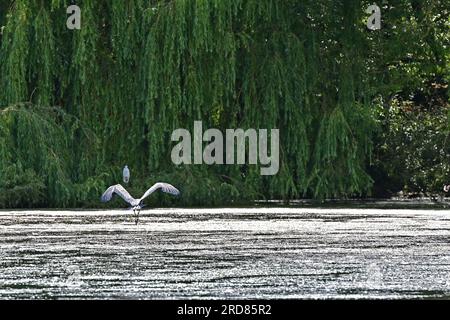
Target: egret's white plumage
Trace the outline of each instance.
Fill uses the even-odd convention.
[[[126,183],[128,183],[130,179],[130,171],[127,165],[126,164],[123,170],[123,181]]]
[[[130,204],[131,208],[136,213],[137,211],[137,220],[140,211],[143,207],[143,201],[149,196],[160,188],[162,192],[171,194],[176,196],[180,194],[179,190],[173,186],[167,183],[158,182],[148,189],[141,198],[137,199],[133,198],[123,186],[119,184],[110,187],[105,191],[101,197],[101,202],[107,202],[111,200],[114,195],[118,195],[125,201]]]
[[[444,185],[444,189],[443,187],[444,192],[449,192],[450,190],[450,185]]]

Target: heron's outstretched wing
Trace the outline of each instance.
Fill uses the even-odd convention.
[[[109,187],[102,196],[101,199],[102,202],[107,202],[111,200],[115,193],[116,194],[120,196],[120,197],[131,205],[135,200],[125,189],[122,185],[121,186],[120,184]]]
[[[160,182],[155,184],[152,187],[146,191],[144,195],[140,198],[140,202],[144,200],[146,198],[151,194],[156,191],[156,190],[161,189],[162,192],[168,193],[174,195],[179,195],[180,193],[178,189],[177,189],[173,186],[167,183],[164,183]]]

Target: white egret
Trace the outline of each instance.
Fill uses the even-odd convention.
[[[128,183],[130,179],[130,171],[127,165],[126,164],[123,170],[123,179],[124,183]]]
[[[137,199],[133,198],[122,185],[118,184],[108,188],[101,197],[101,202],[107,202],[111,200],[115,194],[119,196],[128,203],[130,204],[134,214],[136,224],[138,224],[140,211],[144,206],[143,202],[145,198],[146,198],[154,192],[159,189],[163,192],[178,196],[180,194],[179,190],[167,183],[161,182],[154,184],[151,188],[147,190],[141,198]]]
[[[450,185],[444,185],[444,189],[443,187],[444,192],[449,192],[450,190]]]

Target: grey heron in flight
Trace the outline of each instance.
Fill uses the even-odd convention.
[[[136,224],[138,224],[140,211],[144,206],[143,201],[150,195],[159,189],[161,189],[162,192],[171,194],[176,196],[180,194],[179,190],[167,183],[160,182],[155,184],[150,188],[146,191],[142,197],[138,199],[133,198],[122,185],[118,184],[108,188],[101,197],[101,202],[107,202],[111,200],[115,194],[119,196],[128,203],[129,203],[134,214]]]

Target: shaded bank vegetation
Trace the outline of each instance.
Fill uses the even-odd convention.
[[[450,177],[448,98],[449,65],[449,1],[399,1],[382,7],[382,30],[369,32],[366,25],[368,1],[225,0],[119,1],[80,0],[75,2],[82,8],[82,29],[73,31],[66,29],[66,8],[71,2],[62,0],[42,1],[0,0],[0,26],[4,26],[0,40],[0,207],[72,207],[96,205],[105,187],[120,180],[121,168],[127,163],[132,171],[131,191],[139,192],[157,180],[167,180],[182,189],[183,197],[174,200],[161,196],[151,200],[158,204],[213,205],[248,202],[254,199],[273,198],[280,199],[385,196],[401,191],[437,193]],[[192,129],[195,120],[201,120],[208,128],[280,128],[280,172],[275,176],[262,177],[258,166],[175,166],[170,161],[172,130],[179,128]]]

